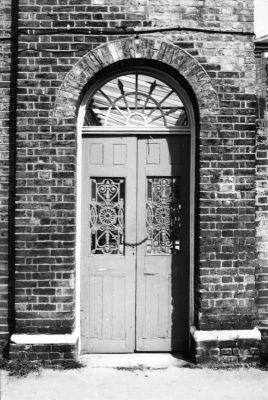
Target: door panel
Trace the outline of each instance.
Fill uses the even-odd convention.
[[[147,238],[137,249],[137,282],[136,335],[136,351],[188,351],[189,339],[189,248],[189,147],[188,138],[180,137],[163,138],[138,140],[138,208],[139,212],[137,216],[138,236],[137,241],[140,242]]]
[[[135,268],[136,258],[135,249],[124,245],[125,241],[135,242],[136,238],[136,168],[132,166],[136,166],[136,138],[103,138],[88,138],[83,141],[82,217],[81,300],[81,317],[82,351],[87,352],[105,353],[110,352],[134,352],[135,343]]]

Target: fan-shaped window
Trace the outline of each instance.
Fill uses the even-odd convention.
[[[189,126],[185,107],[178,93],[166,83],[148,74],[144,73],[133,72],[125,75],[118,76],[97,87],[90,99],[87,105],[84,126],[124,127],[172,127]]]

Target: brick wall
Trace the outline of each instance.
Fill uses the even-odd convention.
[[[255,313],[255,203],[254,194],[255,154],[255,73],[253,36],[247,35],[238,35],[235,31],[253,32],[253,1],[247,0],[239,3],[239,8],[236,0],[208,1],[185,0],[175,1],[122,1],[94,0],[89,6],[86,0],[54,0],[44,1],[19,0],[19,27],[24,28],[45,28],[50,30],[47,34],[31,30],[20,35],[19,42],[18,108],[17,117],[17,184],[16,213],[16,310],[17,332],[69,333],[74,326],[75,244],[75,208],[76,121],[72,118],[63,121],[54,117],[53,106],[59,88],[63,79],[80,57],[100,44],[117,37],[97,34],[78,34],[66,29],[73,28],[167,27],[177,25],[185,27],[230,30],[233,34],[182,32],[175,31],[158,34],[159,38],[178,44],[196,59],[208,73],[219,96],[220,108],[217,115],[201,115],[200,136],[198,143],[199,190],[200,198],[197,207],[200,223],[197,227],[196,237],[200,237],[196,269],[196,325],[202,329],[215,329],[248,328],[254,325]],[[67,31],[55,34],[54,28],[61,28]]]
[[[196,347],[196,361],[201,364],[220,365],[225,367],[244,364],[247,365],[258,365],[260,361],[260,342],[255,340],[244,339],[238,340],[215,341],[205,342],[200,342]]]
[[[264,53],[257,55],[256,61],[257,63],[257,89],[258,111],[257,131],[256,140],[256,236],[258,260],[258,264],[256,278],[256,287],[257,291],[256,302],[258,306],[258,322],[263,331],[264,340],[263,341],[263,352],[268,353],[267,337],[268,323],[268,160],[268,124],[267,101],[268,73],[268,60]]]
[[[8,236],[9,232],[8,225],[9,221],[8,216],[9,192],[9,141],[10,125],[9,121],[10,91],[10,75],[11,71],[10,58],[10,52],[11,48],[10,43],[11,13],[11,2],[6,0],[0,0],[0,40],[0,71],[1,75],[0,82],[0,143],[0,352],[6,341],[8,336],[8,262]]]
[[[223,0],[219,2],[212,0],[181,0],[177,1],[173,0],[164,1],[160,0],[156,1],[140,0],[119,0],[115,1],[107,0],[92,0],[90,6],[88,1],[84,0],[48,0],[45,4],[40,0],[36,0],[34,6],[32,0],[20,0],[20,14],[21,26],[42,27],[50,28],[53,27],[65,27],[67,23],[72,27],[82,28],[83,27],[134,27],[143,26],[148,27],[178,25],[189,27],[206,27],[219,28],[223,30],[242,31],[253,31],[253,4],[251,0],[245,0],[238,5],[236,0]],[[88,41],[92,44],[92,39]]]
[[[42,365],[50,367],[53,366],[58,366],[65,367],[69,365],[72,365],[72,361],[76,360],[77,356],[77,345],[65,344],[57,344],[21,345],[17,345],[11,344],[10,349],[10,355],[11,359],[21,361],[37,361],[42,362]]]
[[[265,55],[265,52],[257,50],[256,48],[255,52],[256,66],[256,85],[257,107],[257,115],[258,119],[265,119],[266,117],[265,112],[267,109],[268,89],[267,91],[268,83],[268,59]]]
[[[211,65],[211,43],[208,43],[208,63],[207,68],[217,89],[220,99],[219,118],[208,120],[201,134],[200,147],[200,256],[201,263],[200,270],[200,309],[199,320],[201,329],[218,329],[249,328],[254,322],[254,291],[255,287],[254,242],[254,209],[255,119],[254,72],[252,50],[251,44],[248,39],[241,40],[234,40],[227,48],[227,52],[223,51],[223,58],[219,55],[227,44],[220,41],[212,45],[214,55],[215,64]]]

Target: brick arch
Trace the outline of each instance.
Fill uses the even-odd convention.
[[[67,74],[61,85],[57,95],[54,110],[54,115],[62,119],[75,117],[77,113],[77,109],[81,93],[83,89],[90,79],[100,70],[114,63],[122,60],[139,58],[156,60],[171,66],[181,74],[191,86],[196,96],[199,108],[200,116],[215,114],[219,106],[218,97],[216,92],[212,85],[210,77],[202,66],[195,58],[175,44],[163,40],[155,37],[143,37],[138,39],[129,38],[113,41],[100,46],[90,51],[81,58],[72,68]]]

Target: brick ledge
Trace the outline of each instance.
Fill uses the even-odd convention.
[[[38,345],[45,344],[76,344],[77,341],[79,337],[77,330],[70,334],[38,334],[34,335],[30,334],[13,334],[11,337],[11,343],[20,345],[33,344],[31,345],[40,344]]]
[[[261,333],[259,329],[255,327],[254,329],[246,330],[216,330],[210,331],[192,330],[192,334],[196,342],[215,341],[226,341],[243,339],[246,340],[250,339],[251,340],[261,340]]]

